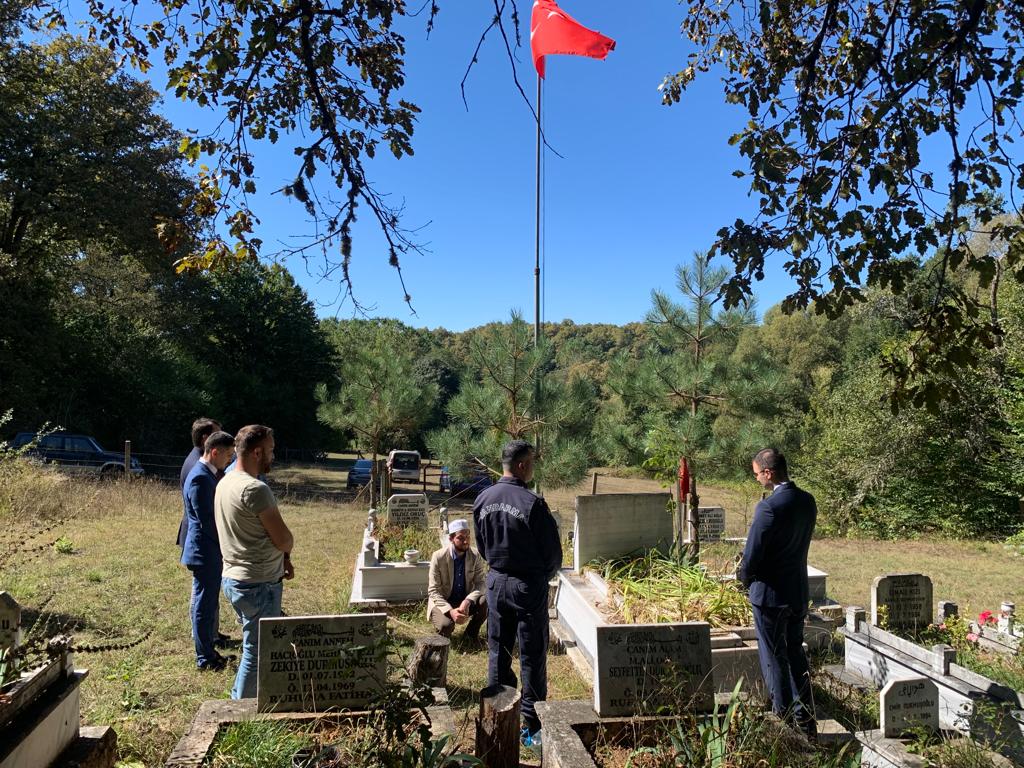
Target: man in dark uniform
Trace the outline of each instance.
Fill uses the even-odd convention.
[[[739,580],[748,588],[758,640],[760,663],[775,713],[794,722],[810,737],[817,736],[808,663],[803,650],[803,630],[809,598],[807,571],[807,555],[817,516],[816,504],[812,495],[800,489],[789,479],[786,459],[778,450],[769,448],[758,452],[753,459],[752,467],[756,480],[772,493],[757,504],[738,573]]]
[[[488,635],[488,685],[501,684],[516,687],[517,681],[512,668],[513,648],[518,637],[523,682],[521,704],[523,719],[523,742],[528,745],[540,745],[540,723],[534,708],[535,702],[545,700],[547,691],[546,662],[549,635],[548,618],[548,582],[561,567],[562,551],[557,524],[545,501],[526,487],[534,473],[534,451],[530,443],[514,439],[505,446],[502,454],[503,476],[492,486],[479,494],[473,508],[476,542],[481,555],[490,567],[487,577]]]

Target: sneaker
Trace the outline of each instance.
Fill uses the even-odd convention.
[[[227,666],[227,660],[222,657],[198,664],[197,667],[198,671],[203,672],[219,672],[224,670]]]
[[[528,727],[524,725],[521,729],[520,740],[522,746],[530,748],[540,748],[542,744],[541,730],[531,733]]]
[[[214,648],[225,649],[231,647],[238,643],[228,635],[218,632],[214,641]]]

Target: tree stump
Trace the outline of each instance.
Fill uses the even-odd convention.
[[[518,768],[520,747],[520,692],[514,688],[502,685],[495,685],[483,689],[480,694],[480,707],[476,725],[476,735],[475,754],[482,761],[485,768]]]
[[[409,661],[408,670],[409,677],[415,682],[427,684],[433,687],[446,687],[448,657],[450,645],[449,639],[436,635],[417,638]]]

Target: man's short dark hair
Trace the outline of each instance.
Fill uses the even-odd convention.
[[[534,451],[533,445],[523,440],[512,440],[505,445],[502,454],[502,464],[504,468],[510,468],[520,461],[526,458],[526,456]]]
[[[237,434],[234,441],[236,453],[240,455],[246,455],[250,453],[267,439],[273,435],[273,430],[269,427],[262,425],[247,425],[240,429]]]
[[[223,431],[216,431],[207,438],[204,444],[204,453],[208,454],[214,449],[233,448],[235,443],[235,438],[230,433]]]
[[[192,441],[194,447],[202,449],[208,437],[222,428],[218,421],[204,417],[195,420],[192,425],[191,432]]]
[[[766,448],[759,451],[753,458],[753,462],[762,469],[772,470],[773,476],[780,480],[788,478],[788,468],[785,456],[778,450],[774,448]]]

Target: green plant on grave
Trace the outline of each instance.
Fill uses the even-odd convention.
[[[883,604],[884,605],[878,605],[876,610],[877,618],[877,626],[881,629],[888,630],[888,606]]]
[[[645,743],[632,749],[626,762],[626,767],[661,768],[766,768],[770,766],[786,766],[790,768],[845,768],[860,765],[856,753],[847,745],[835,751],[824,749],[816,750],[777,718],[765,716],[762,710],[742,700],[740,693],[743,681],[738,681],[726,705],[717,705],[711,715],[699,715],[691,711],[663,723],[653,745]]]
[[[293,756],[301,749],[310,745],[313,741],[307,729],[291,727],[285,720],[256,719],[232,724],[226,728],[218,735],[211,751],[213,755],[204,765],[210,768],[275,768],[291,764]]]
[[[640,556],[592,562],[587,568],[598,572],[608,585],[613,619],[626,623],[648,623],[690,621],[706,621],[713,626],[749,626],[752,620],[749,602],[736,581],[720,581],[698,566],[689,565],[657,551],[650,551]]]
[[[419,551],[421,560],[429,560],[432,553],[441,547],[438,528],[421,528],[410,526],[385,525],[379,527],[375,533],[380,544],[379,553],[382,562],[403,561],[405,551],[411,549]]]

